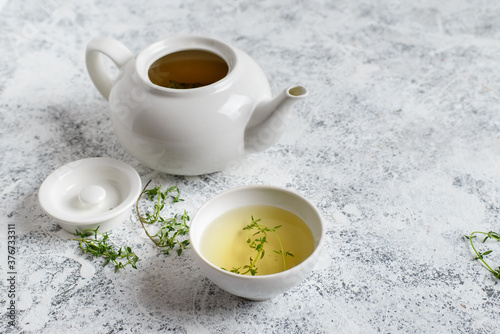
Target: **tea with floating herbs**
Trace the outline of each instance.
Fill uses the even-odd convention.
[[[276,273],[295,267],[311,255],[314,249],[314,238],[309,228],[301,218],[288,211],[277,207],[264,205],[255,205],[236,208],[220,216],[209,225],[203,236],[201,251],[208,261],[221,268],[235,273],[247,275],[267,275]]]

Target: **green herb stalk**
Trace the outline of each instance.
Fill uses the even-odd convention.
[[[176,215],[170,218],[161,217],[161,213],[169,197],[174,204],[184,200],[180,198],[180,191],[177,186],[172,186],[162,193],[161,186],[157,186],[151,189],[146,189],[151,181],[149,181],[144,188],[136,203],[137,215],[146,234],[153,242],[156,246],[162,249],[167,254],[177,246],[177,254],[180,255],[184,249],[187,249],[190,243],[189,239],[181,240],[181,237],[188,235],[189,231],[188,221],[191,219],[186,211],[181,215]],[[152,213],[148,212],[143,217],[140,213],[139,206],[139,202],[143,195],[146,195],[149,200],[155,203]],[[159,222],[163,226],[154,234],[150,234],[146,225],[151,225]]]
[[[115,265],[115,272],[129,265],[136,270],[137,268],[136,264],[139,260],[138,256],[134,253],[130,247],[126,246],[120,247],[117,252],[112,244],[108,244],[109,236],[107,232],[103,234],[98,231],[99,227],[95,229],[88,229],[81,232],[76,231],[76,234],[81,238],[73,240],[79,241],[80,247],[84,253],[89,253],[96,257],[103,257],[105,260],[104,266],[111,262]],[[92,235],[95,238],[87,238]]]
[[[500,235],[496,232],[491,231],[487,232],[475,231],[468,236],[464,236],[470,241],[471,246],[477,256],[474,258],[480,260],[486,267],[496,278],[500,279],[500,265],[498,269],[494,269],[485,261],[484,257],[487,255],[492,253],[492,250],[488,250],[484,252],[479,252],[474,245],[473,240],[480,234],[485,236],[482,242],[483,244],[490,238],[494,240],[500,241]]]
[[[283,264],[283,270],[286,270],[286,256],[293,256],[293,254],[288,251],[285,252],[280,238],[276,230],[280,228],[281,224],[272,228],[268,228],[266,225],[258,224],[262,219],[255,219],[251,215],[251,223],[243,228],[247,233],[246,241],[250,248],[254,249],[257,253],[254,258],[250,257],[249,260],[249,264],[237,268],[233,267],[230,271],[238,274],[244,275],[249,273],[253,276],[258,273],[258,268],[256,264],[258,260],[263,258],[265,254],[264,245],[269,242],[267,241],[268,233],[274,233],[278,239],[280,246],[280,250],[278,251],[274,250],[274,252],[282,256]],[[250,238],[249,236],[249,231],[256,230]]]

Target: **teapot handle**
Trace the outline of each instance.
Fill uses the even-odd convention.
[[[106,72],[101,54],[105,55],[112,60],[115,65],[120,69],[134,56],[129,49],[125,47],[122,43],[114,39],[108,38],[95,38],[87,45],[86,52],[86,63],[87,69],[92,81],[98,90],[106,100],[108,100],[112,85],[112,81],[110,77]]]

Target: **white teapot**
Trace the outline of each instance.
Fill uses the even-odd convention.
[[[308,95],[308,91],[305,87],[298,85],[287,88],[276,97],[272,98],[269,84],[261,68],[247,54],[216,39],[197,36],[179,36],[154,43],[135,56],[120,42],[109,38],[96,38],[88,44],[86,52],[86,66],[92,81],[103,97],[109,100],[114,131],[119,141],[130,154],[151,168],[171,174],[184,175],[197,175],[219,171],[236,166],[247,154],[265,150],[278,140],[285,128],[287,116],[296,101]],[[102,54],[110,58],[119,69],[117,77],[113,81],[104,66]]]

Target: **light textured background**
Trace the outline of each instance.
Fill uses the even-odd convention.
[[[500,283],[475,260],[463,235],[476,230],[500,230],[500,118],[499,111],[500,67],[500,7],[495,1],[219,1],[123,1],[73,0],[13,1],[0,1],[0,250],[0,331],[32,333],[150,332],[207,333],[500,333]],[[99,156],[113,157],[131,164],[140,174],[143,182],[179,186],[186,201],[172,210],[186,209],[192,214],[206,200],[222,190],[245,184],[273,184],[300,192],[318,206],[327,224],[326,249],[315,272],[297,288],[268,302],[253,303],[231,296],[202,277],[189,252],[180,257],[163,255],[147,240],[134,214],[110,236],[118,244],[128,244],[140,255],[139,269],[114,273],[112,267],[102,267],[102,261],[82,254],[77,245],[37,205],[37,190],[42,181],[57,167],[78,159]],[[113,136],[106,103],[89,80],[84,64],[84,49],[93,37],[108,36],[118,39],[136,53],[157,39],[180,34],[201,34],[217,37],[249,53],[261,65],[268,76],[274,93],[293,83],[308,86],[311,95],[295,107],[287,132],[276,145],[264,152],[249,156],[245,163],[232,170],[196,177],[177,177],[156,173],[127,154]],[[15,224],[18,236],[17,329],[6,327],[6,223]],[[500,255],[500,245],[490,244],[495,253]],[[491,258],[498,267],[499,256]]]

